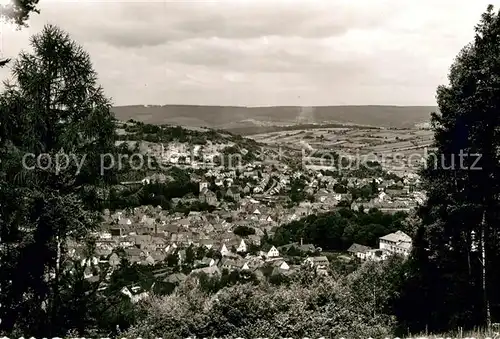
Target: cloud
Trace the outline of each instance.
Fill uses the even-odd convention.
[[[4,56],[15,56],[22,48],[27,48],[30,35],[41,30],[45,23],[54,23],[64,29],[90,53],[102,85],[117,104],[156,104],[179,103],[245,105],[401,104],[433,105],[436,86],[446,81],[448,68],[461,47],[472,39],[474,26],[487,6],[487,1],[460,1],[360,0],[356,1],[338,0],[270,0],[185,1],[169,2],[55,1],[41,1],[41,14],[32,17],[29,30],[15,31],[6,25],[2,27],[2,52]],[[0,77],[8,77],[8,70],[1,68]]]
[[[316,38],[328,37],[343,34],[353,28],[368,29],[385,24],[385,16],[403,8],[400,4],[378,1],[377,15],[373,16],[373,6],[346,5],[341,2],[313,1],[304,2],[294,1],[269,2],[229,1],[209,2],[123,3],[116,5],[112,3],[102,3],[101,14],[109,16],[109,20],[100,21],[90,29],[93,36],[110,44],[120,47],[149,46],[174,41],[194,39],[209,39],[215,37],[222,39],[238,40],[259,38],[265,36]],[[96,10],[83,5],[84,11],[89,12]],[[79,28],[89,33],[89,28],[81,24]]]

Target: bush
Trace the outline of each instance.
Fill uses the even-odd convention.
[[[203,293],[195,282],[189,281],[171,296],[151,299],[141,307],[145,318],[123,336],[128,337],[152,338],[165,336],[172,339],[191,337],[219,337],[223,338],[236,337],[250,338],[263,337],[335,337],[347,336],[372,337],[390,336],[393,320],[385,311],[386,301],[392,290],[383,290],[388,286],[380,272],[386,270],[384,266],[379,267],[371,285],[365,287],[361,283],[374,268],[366,266],[362,271],[349,275],[345,282],[337,281],[331,277],[313,276],[308,275],[294,279],[289,285],[275,285],[264,283],[257,286],[250,284],[239,284],[225,288],[214,294]],[[379,281],[381,285],[370,292],[370,288]]]
[[[255,233],[255,229],[250,227],[244,226],[237,226],[233,231],[234,234],[239,236],[242,237],[246,237],[250,235],[254,235]]]

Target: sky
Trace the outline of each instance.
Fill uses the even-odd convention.
[[[29,27],[19,31],[7,24],[1,24],[0,57],[15,57],[22,50],[30,50],[29,37],[38,32],[48,23],[57,25],[64,30],[89,53],[102,86],[115,105],[150,104],[154,105],[175,104],[259,106],[291,105],[306,106],[343,105],[435,105],[435,93],[437,85],[446,84],[449,67],[460,49],[473,39],[475,26],[491,1],[475,0],[238,0],[212,1],[140,1],[40,0],[40,14],[31,16]],[[0,69],[0,79],[9,78],[9,68]]]

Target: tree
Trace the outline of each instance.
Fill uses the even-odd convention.
[[[373,195],[377,195],[379,191],[378,188],[378,184],[375,180],[374,178],[370,184],[371,194]]]
[[[255,233],[255,229],[251,227],[245,226],[240,226],[237,226],[233,231],[234,234],[239,236],[242,237],[246,237],[250,235],[254,235]]]
[[[22,52],[13,65],[13,83],[6,83],[6,89],[0,96],[0,194],[1,235],[4,264],[1,268],[2,282],[2,330],[9,333],[16,329],[22,329],[22,334],[28,332],[51,336],[64,335],[58,327],[58,316],[64,313],[65,306],[62,302],[65,286],[63,281],[64,269],[61,264],[67,255],[67,240],[83,241],[92,229],[96,228],[100,219],[98,212],[100,197],[108,184],[114,180],[115,171],[100,173],[100,156],[107,153],[114,154],[114,122],[110,111],[111,103],[97,84],[97,75],[93,70],[89,55],[64,32],[54,26],[49,25],[31,39],[32,53]],[[42,168],[33,160],[42,154],[45,160],[41,161]],[[76,323],[82,319],[72,319]]]
[[[0,67],[3,67],[8,64],[11,60],[10,58],[2,60],[0,62]]]
[[[7,4],[0,4],[0,20],[16,24],[19,28],[23,26],[27,26],[27,21],[31,13],[39,13],[37,7],[39,0],[12,0]],[[8,58],[6,59],[0,60],[0,67],[6,66],[12,59]]]
[[[498,305],[500,294],[493,288],[500,280],[498,265],[499,258],[498,205],[498,195],[500,191],[500,171],[498,154],[500,117],[500,80],[498,76],[500,68],[500,18],[490,4],[475,29],[475,39],[460,52],[450,69],[448,86],[438,86],[437,93],[439,112],[432,114],[432,124],[435,136],[436,151],[430,156],[422,174],[428,194],[428,201],[420,213],[423,223],[423,230],[419,231],[419,241],[427,244],[426,251],[420,253],[420,258],[413,256],[414,263],[413,268],[416,272],[433,269],[436,276],[426,275],[427,280],[422,283],[422,298],[430,294],[432,301],[425,314],[412,314],[413,320],[405,319],[409,323],[422,327],[417,318],[429,318],[428,330],[441,330],[456,327],[490,326],[492,317],[498,319],[500,308],[491,309],[489,305]],[[478,237],[479,251],[475,253],[473,244],[474,236]],[[422,248],[421,244],[415,243],[416,248]],[[414,326],[411,331],[420,330]],[[421,279],[419,274],[412,275]]]
[[[196,258],[196,253],[195,249],[193,245],[190,245],[186,250],[186,252],[185,263],[190,266],[192,266],[193,265]]]
[[[177,253],[172,253],[168,254],[165,260],[167,264],[167,266],[175,269],[178,267],[179,263],[179,258]]]
[[[196,259],[198,260],[202,260],[206,255],[208,251],[208,249],[204,246],[198,246],[196,250]]]
[[[39,9],[37,7],[39,0],[11,0],[8,4],[4,4],[0,5],[0,19],[5,20],[3,21],[11,22],[19,26],[27,26],[26,22],[29,18],[31,13],[39,13]]]

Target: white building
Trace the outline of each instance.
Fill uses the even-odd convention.
[[[366,252],[365,255],[364,259],[366,260],[381,261],[386,260],[391,253],[384,249],[371,249]]]
[[[366,260],[367,259],[369,255],[368,252],[372,250],[370,247],[354,243],[354,244],[351,245],[347,251],[352,255],[362,260]]]
[[[149,293],[145,291],[141,291],[140,287],[133,287],[129,290],[127,287],[123,287],[121,291],[121,293],[129,297],[132,303],[136,303],[141,300],[146,298],[149,297]]]
[[[280,264],[279,269],[284,270],[289,270],[290,268],[288,264],[284,261]]]
[[[319,273],[323,274],[327,274],[327,272],[329,265],[329,261],[327,257],[323,256],[318,256],[314,257],[308,257],[304,262],[304,264],[309,266],[313,268]]]
[[[266,255],[269,258],[279,257],[279,252],[276,248],[275,246],[271,246],[273,247],[270,249]]]
[[[240,244],[236,250],[238,251],[236,252],[247,252],[247,247],[243,239],[242,239],[240,243]]]
[[[111,239],[112,237],[111,233],[107,232],[102,232],[99,234],[99,238],[102,239]]]
[[[221,249],[220,252],[222,256],[227,256],[231,253],[230,252],[227,248],[225,244],[223,244]]]
[[[397,232],[389,234],[380,238],[379,241],[379,249],[388,251],[389,253],[396,254],[400,254],[405,256],[409,256],[412,246],[412,240],[410,236],[401,231],[397,231]]]
[[[199,190],[200,192],[203,191],[204,188],[207,188],[208,190],[209,184],[209,183],[205,181],[203,181],[199,183]]]
[[[82,268],[84,266],[90,267],[91,266],[97,266],[99,262],[99,259],[97,257],[91,256],[93,257],[81,260],[81,264]]]

